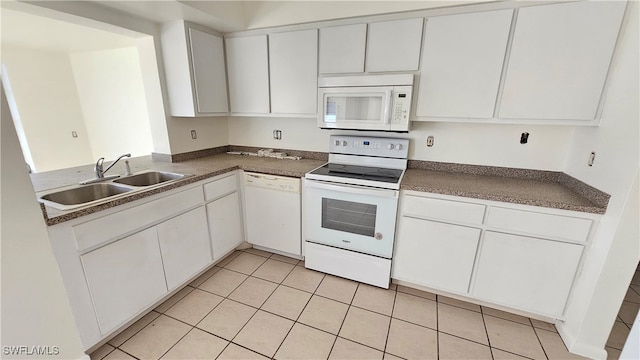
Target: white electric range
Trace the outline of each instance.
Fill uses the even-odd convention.
[[[331,135],[329,162],[305,175],[304,199],[303,205],[305,252],[305,267],[385,288],[389,287],[390,274],[400,185],[406,169],[409,143],[409,139],[358,136]]]

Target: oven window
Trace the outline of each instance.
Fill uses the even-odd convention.
[[[322,227],[329,229],[362,235],[372,237],[374,236],[377,206],[375,205],[339,200],[336,199],[322,198]]]

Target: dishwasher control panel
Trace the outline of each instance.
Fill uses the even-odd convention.
[[[244,185],[247,186],[256,187],[281,191],[300,193],[301,189],[301,180],[298,178],[287,177],[255,173],[250,173],[244,172]]]

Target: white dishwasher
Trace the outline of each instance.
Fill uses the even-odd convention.
[[[301,256],[301,182],[299,178],[286,177],[255,173],[244,172],[244,186],[245,206],[247,241],[252,244],[299,257]]]

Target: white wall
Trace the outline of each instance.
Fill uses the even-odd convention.
[[[92,159],[87,130],[84,123],[70,62],[66,54],[3,46],[2,59],[11,82],[11,88],[24,133],[27,139],[33,163],[30,164],[33,170],[38,172],[89,164]],[[78,138],[72,138],[72,131],[77,131]]]
[[[158,62],[156,55],[154,39],[152,36],[145,36],[137,40],[138,55],[140,59],[140,69],[145,92],[145,97],[153,146],[153,151],[157,153],[170,154],[171,152],[162,95],[162,90],[159,77]]]
[[[20,356],[8,355],[3,351],[2,359],[19,358],[77,359],[89,359],[83,352],[79,334],[74,321],[59,269],[54,257],[40,209],[35,197],[33,188],[24,166],[24,162],[5,96],[4,90],[1,90],[1,176],[0,180],[1,216],[1,278],[0,282],[2,296],[1,313],[1,346],[48,346],[51,353],[55,352],[53,346],[58,346],[59,352],[56,356],[36,356],[24,354]]]
[[[613,66],[600,126],[595,128],[576,128],[569,150],[565,172],[611,195],[607,211],[600,223],[586,258],[584,269],[578,281],[567,311],[567,319],[561,330],[570,350],[596,357],[596,352],[602,351],[631,278],[640,258],[638,231],[637,197],[633,184],[640,162],[640,93],[638,81],[640,77],[639,68],[639,18],[637,2],[630,2],[629,17],[621,37],[618,51]],[[624,216],[631,216],[635,233],[623,230],[620,218]],[[586,166],[587,158],[591,151],[597,152],[593,167]],[[625,213],[625,206],[636,209],[634,214]]]
[[[228,135],[226,118],[176,118],[170,116],[160,41],[160,30],[157,24],[150,21],[101,6],[91,2],[40,2],[36,5],[22,2],[12,2],[2,5],[18,10],[31,12],[104,30],[117,32],[130,36],[145,37],[141,34],[153,36],[152,38],[139,40],[138,47],[140,55],[143,80],[153,143],[153,151],[158,153],[173,154],[199,150],[228,144]],[[192,141],[190,133],[192,129],[197,131],[198,139]]]
[[[347,134],[411,138],[409,158],[413,159],[443,162],[451,162],[472,164],[561,171],[565,163],[565,157],[572,134],[573,127],[550,126],[443,123],[435,123],[413,122],[410,133],[361,132],[318,129],[315,118],[253,118],[235,117],[229,119],[229,144],[236,145],[304,150],[326,152],[330,134]],[[519,143],[521,132],[530,132],[529,143],[524,145]],[[282,130],[282,140],[273,140],[272,133],[274,129]],[[433,147],[426,147],[426,139],[431,134],[435,139]]]
[[[229,132],[226,117],[183,118],[167,116],[167,125],[172,154],[176,154],[210,148],[229,145]],[[191,138],[191,130],[196,130],[198,136],[195,140]]]
[[[110,160],[128,152],[135,156],[149,155],[153,149],[145,92],[141,72],[137,47],[122,48],[70,54],[71,63],[83,115],[92,151],[92,161],[100,157]]]

